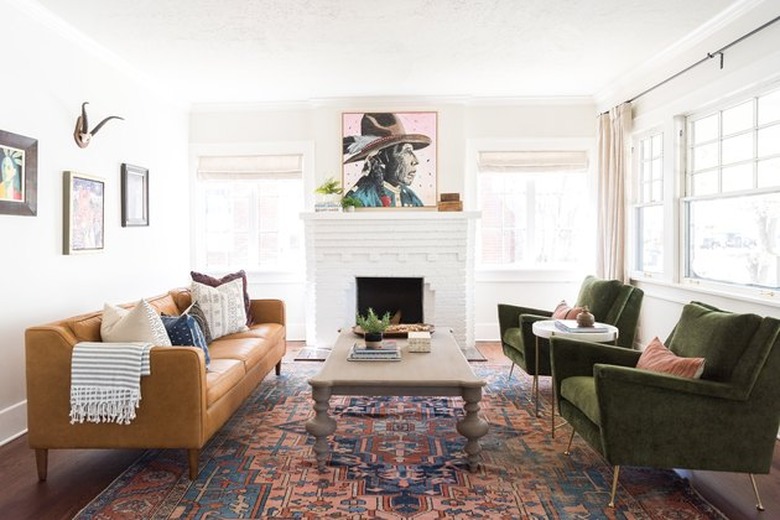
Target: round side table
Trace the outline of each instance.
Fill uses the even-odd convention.
[[[613,325],[596,322],[590,331],[586,328],[576,327],[576,320],[558,320],[552,319],[536,321],[532,325],[532,330],[535,337],[535,372],[533,376],[533,389],[535,400],[535,411],[538,418],[540,416],[539,407],[539,384],[538,380],[540,351],[539,338],[549,339],[553,336],[600,343],[616,342],[619,334],[619,329]],[[551,432],[554,439],[555,433],[555,414],[556,386],[553,378],[552,385],[551,426]],[[566,325],[570,330],[560,326],[557,322]]]

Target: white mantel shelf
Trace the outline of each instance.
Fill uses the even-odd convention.
[[[313,212],[301,214],[306,235],[306,308],[306,338],[309,345],[328,346],[336,339],[339,329],[353,326],[355,317],[356,277],[419,277],[424,279],[423,312],[426,323],[449,325],[461,348],[474,347],[474,246],[476,222],[481,212],[440,212],[433,210],[408,209],[390,210],[375,209],[350,212]]]

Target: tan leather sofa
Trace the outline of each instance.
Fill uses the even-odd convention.
[[[142,400],[132,424],[94,423],[70,424],[70,375],[72,346],[81,341],[100,341],[101,312],[94,312],[27,329],[25,336],[29,447],[35,449],[39,480],[46,480],[48,450],[64,448],[182,448],[187,449],[190,479],[197,478],[199,452],[216,431],[221,428],[252,391],[274,366],[278,376],[286,349],[285,308],[281,300],[251,300],[252,325],[248,331],[233,334],[214,340],[209,346],[211,362],[206,372],[204,353],[197,347],[154,347],[151,352],[151,375],[141,377]],[[161,313],[177,315],[189,306],[192,300],[188,289],[175,289],[166,294],[146,300]]]

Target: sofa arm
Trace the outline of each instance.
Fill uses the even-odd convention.
[[[276,323],[282,325],[286,325],[286,314],[285,305],[282,300],[274,299],[252,299],[250,309],[252,316],[252,322],[257,324],[262,323]]]
[[[204,355],[200,349],[192,347],[155,347],[150,352],[151,375],[141,377],[141,404],[137,411],[137,417],[128,426],[109,423],[92,423],[70,424],[70,401],[71,357],[75,340],[65,327],[43,326],[26,329],[26,366],[29,445],[34,448],[146,448],[154,447],[200,448],[206,440],[205,424],[206,410],[206,376]]]

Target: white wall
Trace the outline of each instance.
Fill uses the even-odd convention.
[[[21,0],[0,0],[5,64],[0,107],[0,129],[38,139],[38,211],[35,217],[0,215],[1,259],[3,282],[0,291],[0,333],[3,361],[0,365],[0,445],[26,430],[24,328],[100,308],[104,302],[125,302],[165,292],[170,288],[188,283],[189,260],[187,150],[188,110],[158,96],[99,57],[64,28]],[[73,170],[105,179],[105,251],[95,254],[67,256],[61,254],[63,221],[62,186],[64,170]],[[120,165],[124,162],[150,168],[150,227],[122,228],[120,221]],[[82,101],[87,101],[92,125],[109,115],[121,115],[127,120],[107,123],[86,150],[76,147],[72,134]]]
[[[558,141],[591,143],[595,139],[596,107],[588,100],[500,100],[479,103],[462,100],[382,98],[374,99],[336,100],[309,105],[269,106],[201,106],[194,109],[190,122],[190,146],[195,150],[221,145],[227,149],[232,146],[274,145],[285,147],[293,140],[314,150],[313,165],[308,165],[307,195],[324,179],[331,176],[341,178],[341,113],[347,111],[436,111],[438,115],[438,192],[461,192],[467,209],[476,209],[468,191],[473,188],[473,165],[467,163],[469,149],[476,142],[515,142],[533,140],[550,143]],[[477,278],[475,299],[476,339],[496,339],[498,335],[496,302],[507,302],[552,307],[563,298],[575,299],[581,281],[585,273],[532,272],[508,277],[499,273],[487,273]],[[305,336],[304,319],[305,297],[303,280],[280,283],[278,276],[249,273],[252,295],[256,297],[280,297],[287,303],[288,335],[290,339],[303,340]],[[312,197],[307,207],[314,207]]]

